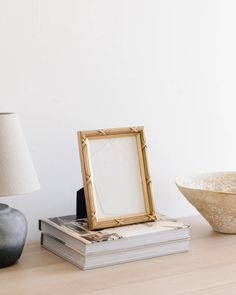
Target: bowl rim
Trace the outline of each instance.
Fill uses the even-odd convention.
[[[220,194],[229,195],[236,195],[236,191],[234,192],[227,192],[215,190],[195,188],[186,185],[182,185],[180,182],[185,179],[189,179],[199,177],[209,176],[226,175],[232,174],[236,176],[236,171],[221,171],[217,172],[211,172],[195,174],[180,178],[175,180],[175,183],[178,188],[184,188],[197,191],[208,192],[212,192]]]

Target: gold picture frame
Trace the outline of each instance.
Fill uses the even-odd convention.
[[[147,146],[144,134],[144,130],[143,126],[133,127],[93,130],[87,131],[81,131],[77,132],[81,163],[89,228],[92,229],[98,229],[112,227],[143,222],[154,221],[156,217],[153,201],[151,183],[147,157]],[[111,209],[107,210],[108,214],[103,213],[100,202],[114,204],[117,199],[117,204]],[[114,201],[109,197],[114,194],[118,196]],[[104,200],[99,199],[98,196],[109,196]],[[132,166],[132,172],[128,171],[127,165]],[[119,214],[111,214],[112,210],[115,212],[120,210]],[[137,208],[137,212],[133,212],[131,208]],[[101,155],[101,150],[104,150],[105,155]],[[123,203],[118,201],[123,196]],[[117,171],[112,167],[113,161]],[[123,204],[126,200],[130,203],[125,205]],[[114,150],[118,150],[118,154],[114,154]],[[100,190],[98,194],[97,189],[98,186]],[[136,194],[140,197],[135,199]],[[100,170],[96,167],[100,165]],[[126,184],[127,186],[127,196],[126,193]],[[124,153],[120,156],[120,152]],[[100,185],[99,181],[104,185]],[[121,191],[119,195],[119,187]]]

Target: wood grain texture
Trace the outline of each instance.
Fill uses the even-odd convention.
[[[192,240],[190,244],[190,251],[187,253],[179,254],[124,264],[87,271],[82,271],[65,261],[44,249],[40,248],[39,243],[31,243],[26,246],[22,257],[16,265],[0,270],[0,295],[35,295],[41,294],[56,295],[72,295],[76,294],[105,295],[112,294],[133,295],[150,294],[173,295],[203,295],[236,294],[236,235],[225,235],[214,233],[209,225],[200,216],[183,219],[192,225]]]

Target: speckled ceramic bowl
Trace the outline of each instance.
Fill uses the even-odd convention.
[[[215,231],[223,233],[234,234],[236,233],[236,172],[217,172],[219,173],[214,173],[198,175],[181,179],[176,181],[176,185],[180,191],[186,198],[200,213],[209,223]]]

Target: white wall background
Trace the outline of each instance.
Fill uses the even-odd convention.
[[[235,131],[236,89],[235,83],[236,73],[236,1],[212,0],[81,0],[9,0],[0,2],[0,111],[14,111],[19,114],[41,183],[41,190],[31,195],[0,199],[24,212],[29,222],[29,239],[39,238],[36,221],[40,218],[75,213],[75,191],[82,186],[79,157],[76,140],[76,130],[129,126],[142,124],[145,126],[149,147],[149,154],[156,204],[160,212],[174,216],[192,215],[197,213],[179,193],[173,181],[180,176],[201,172],[236,169],[236,135]]]

